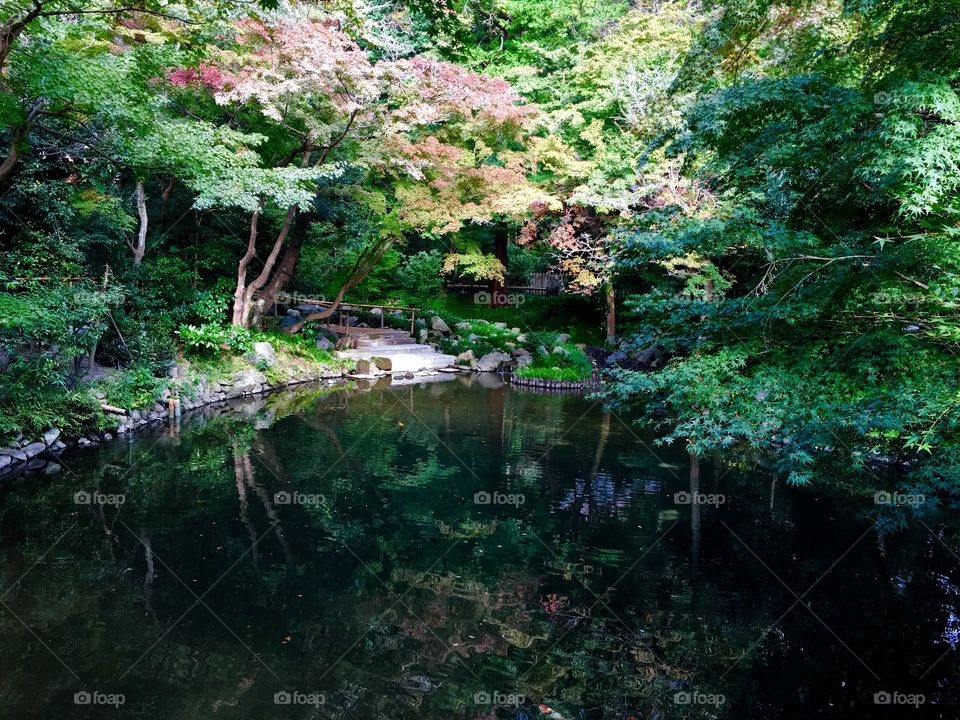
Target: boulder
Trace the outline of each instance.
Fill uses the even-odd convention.
[[[335,348],[335,344],[328,339],[325,335],[319,334],[316,339],[316,348],[323,350],[332,350]]]
[[[498,351],[494,351],[483,356],[477,361],[477,369],[481,372],[492,372],[497,370],[503,364],[510,361],[510,356]]]
[[[22,450],[18,449],[8,449],[0,451],[0,455],[11,458],[20,462],[26,461],[28,458],[26,454]]]
[[[457,355],[457,360],[471,362],[475,360],[475,355],[472,350],[468,350]]]
[[[557,337],[557,342],[562,344],[563,343],[567,343],[570,339],[570,335],[567,333],[560,333]]]
[[[525,355],[521,355],[517,356],[515,362],[517,368],[521,368],[526,367],[532,364],[533,358],[531,354],[527,353]]]
[[[291,327],[300,322],[301,318],[288,315],[281,319],[278,326],[280,330],[285,330]]]
[[[237,374],[234,378],[234,392],[244,394],[258,392],[262,389],[262,385],[266,382],[266,378],[264,374],[255,368],[250,368]]]
[[[270,366],[274,364],[276,357],[276,353],[271,343],[264,341],[254,343],[252,352],[248,354],[246,358],[250,363],[258,365],[263,364]]]
[[[364,359],[358,359],[356,362],[356,369],[355,373],[362,375],[369,375],[373,366],[370,360]]]
[[[379,356],[375,356],[370,359],[379,370],[388,372],[392,370],[392,361],[389,357]]]
[[[46,450],[46,445],[42,442],[33,442],[22,448],[22,452],[29,458],[33,458]]]
[[[13,463],[13,458],[7,455],[0,455],[0,473]]]
[[[43,433],[43,441],[48,447],[54,443],[61,435],[61,430],[58,428],[52,428]]]
[[[617,365],[627,360],[627,354],[621,351],[618,351],[611,354],[606,358],[605,363],[607,366],[613,365]]]
[[[299,318],[301,315],[300,311],[299,311],[294,308],[289,308],[286,313],[286,316],[295,318]]]
[[[469,322],[459,322],[455,324],[455,326],[458,330],[469,330],[471,326]]]
[[[450,335],[451,331],[449,327],[443,319],[439,316],[434,316],[429,323],[432,330],[439,332],[445,335]]]
[[[426,343],[428,338],[428,332],[426,328],[421,328],[418,332],[418,343],[422,344]]]
[[[500,329],[507,329],[507,324],[503,322],[493,322],[493,327]]]

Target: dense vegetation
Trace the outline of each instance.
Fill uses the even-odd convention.
[[[85,386],[110,381],[128,397],[151,393],[177,357],[224,346],[243,353],[259,332],[280,342],[269,310],[280,293],[428,307],[452,322],[482,317],[530,330],[561,331],[636,358],[656,348],[662,366],[615,370],[604,397],[700,455],[731,447],[769,454],[789,482],[808,483],[818,460],[857,470],[882,457],[908,460],[909,482],[945,496],[960,487],[958,362],[960,271],[960,9],[953,0],[703,0],[699,2],[564,0],[418,0],[371,5],[355,0],[258,6],[226,0],[126,3],[17,0],[0,9],[0,251],[0,340],[3,344],[0,435],[95,423],[99,410]],[[444,277],[497,291],[549,270],[566,277],[564,295],[488,309],[443,289]],[[547,376],[581,377],[588,372],[573,345],[563,369],[542,359]],[[312,339],[320,312],[291,329]]]

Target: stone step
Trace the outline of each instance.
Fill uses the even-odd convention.
[[[338,353],[339,357],[351,359],[370,359],[374,357],[388,357],[391,361],[391,371],[396,372],[415,372],[423,370],[434,370],[453,365],[456,360],[455,356],[438,353],[428,346],[424,345],[417,345],[400,352],[394,351],[394,347],[385,347],[373,349],[368,348],[351,350]]]
[[[383,345],[388,346],[413,344],[411,336],[404,334],[394,336],[369,337],[361,336],[357,336],[355,341],[356,347],[374,347]]]

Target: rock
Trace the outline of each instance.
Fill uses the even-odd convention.
[[[58,428],[52,428],[43,433],[43,440],[46,445],[49,446],[57,440],[61,434],[61,430]]]
[[[569,342],[571,336],[567,333],[560,333],[557,337],[557,342],[563,344]]]
[[[607,365],[616,365],[621,363],[625,361],[627,357],[626,353],[619,351],[611,354],[606,358],[605,363]]]
[[[480,339],[478,335],[472,333],[466,338],[468,342],[475,342]]]
[[[482,356],[477,363],[477,369],[481,372],[491,372],[495,371],[504,363],[510,361],[510,356],[498,351],[495,351]]]
[[[186,360],[179,360],[168,372],[169,378],[183,378],[188,375],[190,368],[190,362]],[[104,397],[100,397],[98,392],[98,399],[104,399]]]
[[[281,319],[278,328],[281,330],[285,330],[295,325],[300,322],[301,318],[288,315]]]
[[[13,463],[13,458],[7,455],[0,455],[0,473]]]
[[[521,334],[521,330],[519,327],[515,327],[510,329],[511,334],[514,334],[519,336]]]
[[[457,360],[471,362],[475,360],[475,355],[472,350],[467,350],[457,355]]]
[[[521,368],[526,367],[532,364],[534,358],[528,353],[526,354],[517,356],[516,361],[516,367]]]
[[[332,350],[335,348],[335,344],[329,340],[326,336],[322,335],[318,335],[316,339],[316,347],[321,350]]]
[[[469,322],[459,322],[455,324],[456,329],[461,330],[469,330],[471,326]]]
[[[258,392],[266,381],[265,375],[257,369],[251,368],[238,373],[234,378],[234,391],[241,394]]]
[[[61,465],[51,462],[46,465],[44,473],[48,475],[57,473],[61,471]]]
[[[297,318],[301,317],[301,312],[294,308],[289,308],[286,313],[286,316],[290,317]]]
[[[521,334],[517,336],[516,341],[519,343],[526,343],[527,339],[526,334]]]
[[[66,449],[67,445],[62,441],[56,440],[53,444],[49,446],[49,451],[53,453],[59,453]]]
[[[443,319],[439,316],[434,316],[430,321],[430,326],[432,330],[442,333],[444,335],[450,335],[451,331],[449,327]]]
[[[383,311],[381,308],[375,307],[370,310],[370,314],[374,316],[379,317],[383,315]]]
[[[388,372],[392,370],[392,361],[389,357],[377,356],[370,358],[379,370]]]
[[[104,433],[102,437],[104,441],[110,441],[114,438],[112,434],[108,432],[109,433]]]
[[[263,364],[270,366],[274,364],[276,357],[275,351],[271,343],[264,341],[254,343],[252,352],[245,357],[250,363],[258,365]]]
[[[373,366],[370,360],[364,359],[358,359],[356,362],[356,369],[355,373],[362,375],[369,375]]]
[[[29,458],[33,458],[46,450],[46,445],[42,442],[33,442],[22,448],[22,452]]]
[[[27,455],[20,449],[8,449],[0,451],[0,455],[11,458],[19,462],[23,462],[28,459]]]
[[[348,316],[350,315],[344,317],[343,324],[348,327],[352,327],[357,326],[359,322],[359,318],[356,316]]]
[[[558,345],[553,348],[552,353],[556,355],[565,356],[568,354],[565,348],[559,345]]]
[[[492,327],[495,327],[499,329],[507,329],[507,324],[503,322],[494,322]]]
[[[418,332],[418,343],[422,344],[426,343],[428,336],[428,332],[426,328],[421,328]]]
[[[39,458],[37,458],[32,460],[26,465],[25,469],[28,471],[35,471],[41,469],[47,465],[47,461]]]

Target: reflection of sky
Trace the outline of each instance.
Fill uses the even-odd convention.
[[[621,517],[629,509],[632,499],[637,492],[649,492],[648,486],[652,483],[635,480],[618,489],[616,481],[613,476],[607,473],[598,473],[587,491],[587,482],[580,477],[575,481],[574,488],[566,491],[559,504],[560,509],[572,509],[587,517],[592,515]]]
[[[960,638],[960,618],[952,606],[946,605],[947,614],[946,623],[941,637],[943,641],[949,644],[952,649],[956,649]],[[943,589],[946,594],[955,598],[960,597],[960,588],[953,584],[948,576],[941,575],[936,578],[937,585]]]

